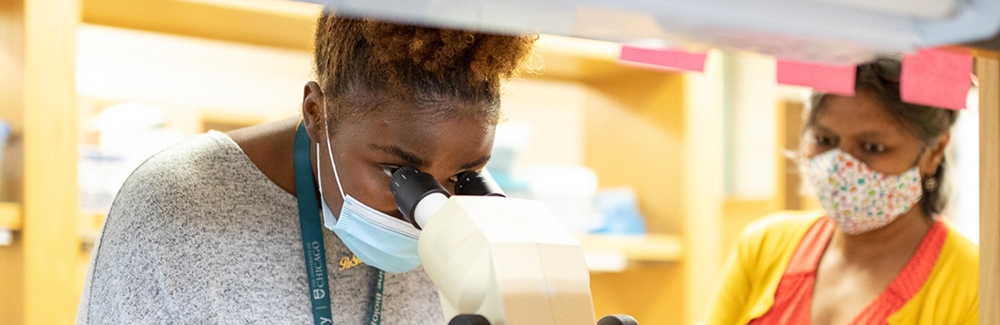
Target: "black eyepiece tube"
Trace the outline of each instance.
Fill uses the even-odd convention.
[[[420,229],[414,214],[417,205],[425,196],[435,193],[441,193],[446,196],[450,194],[429,174],[421,172],[411,165],[397,169],[393,174],[390,180],[390,191],[394,195],[397,208],[401,211],[406,221],[411,223],[415,228]]]
[[[602,318],[598,321],[598,325],[637,325],[637,321],[632,317],[628,315],[622,315],[618,314],[616,315],[612,315],[606,316]]]
[[[467,314],[456,315],[451,321],[449,321],[448,325],[490,325],[491,323],[484,316],[476,314],[477,315]]]
[[[469,171],[458,175],[458,180],[455,186],[455,194],[458,195],[481,196],[491,196],[506,197],[506,195],[496,182],[488,174]]]

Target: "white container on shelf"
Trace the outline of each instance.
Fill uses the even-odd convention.
[[[115,195],[133,171],[151,156],[168,147],[183,140],[185,136],[180,129],[165,127],[166,115],[165,108],[158,106],[139,103],[127,102],[106,108],[89,120],[86,126],[98,134],[98,142],[97,146],[83,145],[79,148],[79,170],[78,174],[81,206],[85,211],[107,211],[110,207]]]
[[[523,174],[529,185],[531,198],[543,202],[562,223],[573,233],[584,233],[593,227],[597,216],[594,201],[597,191],[598,184],[596,172],[583,166],[548,164],[525,167]]]

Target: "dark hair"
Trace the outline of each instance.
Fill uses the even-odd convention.
[[[901,101],[899,84],[901,68],[900,60],[892,58],[883,57],[857,66],[855,92],[867,91],[876,96],[884,109],[909,132],[922,141],[925,146],[931,146],[938,137],[949,131],[957,119],[958,111],[907,103]],[[946,200],[942,192],[942,186],[938,186],[931,191],[924,190],[923,200],[923,208],[927,215],[932,218],[941,212],[944,207]],[[817,117],[824,109],[826,94],[816,93],[811,98],[811,108],[809,112],[805,127],[809,128],[815,124]],[[941,163],[933,175],[920,175],[924,177],[930,176],[937,179],[937,184],[945,184],[946,159],[942,158]]]
[[[494,123],[499,119],[500,82],[516,75],[519,67],[530,54],[536,35],[502,35],[415,26],[338,16],[325,11],[318,20],[315,42],[315,66],[318,82],[328,101],[328,118],[332,120],[374,112],[390,100],[412,103],[414,109],[422,109],[428,114],[444,114],[448,115],[477,113]],[[462,112],[444,104],[452,100],[482,105],[484,110],[473,112]]]

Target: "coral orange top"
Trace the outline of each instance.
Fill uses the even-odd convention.
[[[816,266],[832,234],[833,224],[824,217],[822,211],[803,211],[799,212],[780,212],[753,223],[745,229],[724,269],[718,291],[705,324],[712,325],[765,324],[808,324],[810,319],[811,298]],[[853,323],[877,323],[895,325],[965,325],[978,324],[978,246],[958,234],[945,220],[936,222],[904,269],[883,293],[858,315]]]
[[[834,230],[835,225],[827,218],[820,218],[810,229],[798,247],[775,292],[775,303],[769,311],[759,318],[753,320],[748,324],[755,325],[782,324],[809,324],[811,316],[811,301],[816,275],[816,270]],[[889,316],[897,311],[918,292],[932,271],[945,240],[947,232],[943,222],[939,220],[932,227],[922,241],[914,255],[903,269],[884,291],[861,312],[850,324],[885,324]]]

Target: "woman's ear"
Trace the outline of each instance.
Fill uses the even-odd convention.
[[[934,175],[937,171],[943,159],[950,140],[950,132],[946,132],[938,137],[933,144],[929,147],[926,155],[921,159],[919,168],[921,175]]]
[[[305,85],[302,106],[302,110],[303,120],[309,137],[315,142],[320,142],[326,134],[324,128],[327,121],[324,120],[325,117],[324,106],[325,97],[319,85],[314,81],[310,81]]]

